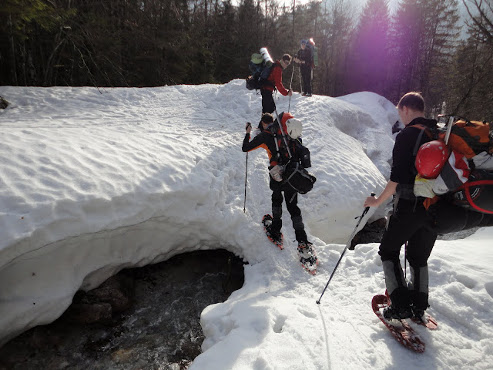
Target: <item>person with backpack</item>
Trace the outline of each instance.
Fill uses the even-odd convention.
[[[296,238],[298,242],[298,251],[301,262],[315,268],[318,263],[312,244],[307,238],[300,208],[298,206],[298,193],[291,187],[283,181],[281,168],[288,163],[287,151],[283,143],[284,139],[280,130],[280,124],[287,127],[286,131],[292,135],[292,139],[300,140],[299,136],[301,133],[301,122],[297,120],[289,113],[281,113],[280,123],[269,113],[263,113],[260,123],[262,127],[261,132],[250,141],[250,135],[252,128],[249,122],[246,126],[246,133],[243,141],[242,152],[248,152],[260,148],[264,148],[267,152],[269,159],[269,186],[272,191],[272,222],[266,228],[267,235],[276,245],[282,245],[282,203],[284,198],[287,209],[290,214]],[[298,161],[301,154],[296,148],[296,140],[290,140],[288,143],[292,157],[291,161]]]
[[[313,63],[313,56],[312,51],[308,44],[310,42],[307,40],[301,40],[301,47],[297,53],[296,57],[293,59],[296,63],[300,64],[300,68],[302,81],[302,88],[303,92],[302,95],[308,97],[312,96],[312,90],[311,86]]]
[[[292,59],[291,55],[287,54],[284,54],[281,59],[276,61],[273,66],[267,80],[260,89],[262,98],[262,113],[271,113],[271,114],[275,111],[276,107],[273,96],[274,89],[276,89],[284,96],[292,96],[292,91],[285,88],[282,82],[282,71],[288,67],[291,63]]]
[[[425,311],[428,307],[428,267],[427,262],[435,243],[438,234],[434,226],[434,214],[424,206],[424,198],[416,197],[413,191],[416,174],[415,161],[415,149],[432,139],[424,133],[424,129],[415,126],[421,125],[430,130],[437,130],[437,121],[424,118],[425,103],[423,97],[418,92],[411,92],[404,95],[400,100],[397,106],[400,118],[405,127],[396,137],[392,155],[392,163],[390,179],[382,193],[377,197],[368,197],[364,203],[364,207],[377,207],[381,205],[392,196],[394,196],[394,210],[382,239],[379,250],[384,272],[386,288],[391,300],[391,305],[383,311],[383,315],[387,320],[414,317],[422,320]],[[399,257],[401,248],[407,242],[406,258],[409,262],[411,274],[409,287],[405,280]]]

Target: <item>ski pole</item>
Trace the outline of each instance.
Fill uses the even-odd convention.
[[[325,287],[322,292],[320,298],[315,303],[320,304],[321,299],[325,292],[337,269],[346,251],[350,245],[352,240],[361,221],[364,217],[368,211],[370,207],[366,207],[363,212],[361,216],[360,216],[356,226],[353,231],[347,243],[332,273],[329,278],[328,282],[326,283]],[[371,193],[371,197],[375,195],[375,193]]]
[[[246,154],[246,158],[245,175],[245,183],[244,200],[244,214],[246,211],[246,206],[247,188],[247,183],[248,165],[248,151]],[[247,125],[247,129],[250,125],[251,128],[251,125],[248,121]]]

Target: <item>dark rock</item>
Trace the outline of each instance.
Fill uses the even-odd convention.
[[[0,109],[6,109],[8,107],[9,103],[9,102],[4,99],[4,98],[0,96]]]
[[[371,223],[365,225],[354,237],[351,242],[350,249],[353,249],[357,244],[376,243],[380,243],[384,233],[387,222],[385,218],[381,218]]]
[[[107,303],[73,303],[67,310],[63,315],[62,320],[72,323],[86,324],[101,323],[110,323],[112,318],[112,309],[111,304]]]
[[[110,278],[98,287],[88,292],[86,297],[89,302],[102,303],[110,303],[113,313],[122,312],[130,307],[134,294],[134,282],[132,278],[123,274],[119,274]]]

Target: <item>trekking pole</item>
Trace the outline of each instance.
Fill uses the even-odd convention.
[[[246,213],[246,206],[247,188],[247,182],[248,158],[248,151],[246,154],[246,159],[245,176],[245,183],[244,200],[244,213]]]
[[[248,151],[246,154],[246,158],[245,175],[245,183],[244,200],[244,214],[246,211],[246,205],[247,187],[247,183],[248,165]],[[251,125],[248,121],[247,126],[247,127],[250,126],[251,128]]]
[[[291,92],[292,87],[292,83],[294,74],[294,68],[295,70],[294,63],[293,64],[292,73],[290,81],[289,89]],[[289,97],[288,112],[290,112],[290,106],[292,95]]]
[[[353,231],[338,261],[323,290],[320,297],[315,303],[320,304],[321,299],[325,292],[337,269],[346,251],[350,245],[352,240],[361,221],[364,217],[368,211],[370,207],[366,207],[363,212],[361,216],[360,216],[356,226]],[[375,195],[375,193],[371,193],[371,197]]]
[[[301,69],[301,65],[299,68],[299,73],[300,89],[302,95],[303,93],[302,80]]]
[[[291,151],[290,151],[288,143],[284,132],[280,118],[278,112],[277,114],[277,109],[275,109],[276,117],[277,120],[281,131],[282,137],[288,153],[289,158],[291,159],[292,157]],[[277,146],[277,142],[276,140],[276,144]]]
[[[405,245],[404,262],[404,279],[406,279],[407,273],[407,248],[408,242],[406,241]]]

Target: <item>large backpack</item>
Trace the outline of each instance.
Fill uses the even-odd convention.
[[[275,159],[277,163],[283,167],[283,183],[298,193],[305,194],[311,190],[317,178],[310,173],[305,169],[311,167],[310,152],[308,148],[302,145],[301,139],[291,139],[287,133],[287,127],[286,123],[289,118],[294,118],[291,114],[282,112],[278,118],[274,125],[274,136],[277,151]]]
[[[464,184],[452,194],[453,203],[468,209],[482,213],[493,214],[493,171],[479,170],[472,170],[467,182]]]
[[[266,48],[261,48],[260,53],[256,53],[252,54],[249,64],[249,68],[251,75],[247,77],[246,82],[246,88],[249,90],[259,89],[267,85],[272,85],[268,78],[273,69],[276,65],[270,56]]]
[[[459,120],[452,126],[450,136],[448,142],[449,147],[454,150],[465,155],[469,160],[482,152],[493,153],[493,145],[490,136],[490,126],[488,122],[472,121],[462,119]]]
[[[317,67],[318,67],[318,50],[312,37],[308,41],[307,46],[310,48],[312,57],[312,68]]]
[[[492,154],[493,142],[488,123],[475,121],[459,120],[454,123],[450,121],[447,133],[443,132],[438,134],[438,140],[447,143],[450,153],[438,177],[430,180],[424,179],[418,175],[415,182],[415,195],[426,196],[426,187],[430,191],[429,199],[434,194],[442,195],[447,193],[454,204],[479,212],[493,214],[493,174],[492,167],[493,159]],[[418,158],[420,153],[417,154],[416,168],[418,166]]]

